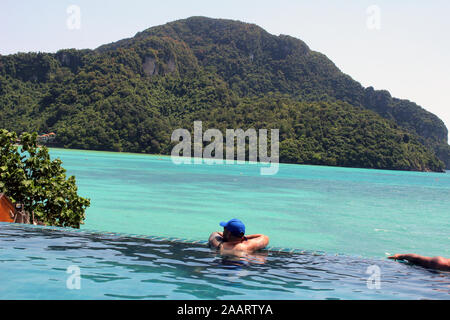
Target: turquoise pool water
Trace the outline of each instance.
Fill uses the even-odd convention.
[[[324,251],[329,254],[336,253],[371,258],[385,258],[388,253],[411,252],[427,255],[438,255],[450,257],[450,174],[377,170],[280,164],[278,174],[271,176],[260,176],[261,164],[197,165],[174,165],[169,157],[120,153],[56,149],[51,149],[52,158],[59,156],[68,172],[76,176],[80,194],[91,198],[91,206],[87,211],[87,219],[81,229],[205,240],[212,231],[220,229],[218,222],[236,217],[246,222],[247,233],[263,233],[268,235],[272,246]]]
[[[222,256],[203,245],[175,243],[130,237],[58,228],[55,230],[27,225],[0,223],[0,286],[0,299],[196,299],[247,299],[251,300],[272,299],[450,299],[450,273],[432,271],[384,259],[358,258],[347,256],[263,252],[237,260]],[[365,271],[374,264],[379,268],[380,288],[368,287],[367,282],[369,276]]]

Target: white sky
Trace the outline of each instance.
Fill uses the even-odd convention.
[[[178,0],[150,1],[72,0],[36,1],[2,0],[0,6],[0,54],[34,51],[53,52],[63,48],[95,48],[103,44],[133,36],[138,32],[150,27],[190,16],[203,16],[233,19],[257,24],[273,34],[287,34],[305,41],[310,48],[326,55],[343,71],[365,86],[372,86],[376,89],[386,89],[395,97],[411,100],[437,115],[450,127],[450,59],[450,18],[450,1],[386,0],[372,1],[360,0],[312,1],[290,0],[239,0],[218,1],[214,0]],[[70,30],[67,26],[68,15],[67,8],[71,5],[79,6],[81,14],[80,29]],[[373,20],[374,11],[367,12],[367,8],[374,5],[379,9],[379,20]],[[378,21],[379,29],[368,28],[367,21]]]

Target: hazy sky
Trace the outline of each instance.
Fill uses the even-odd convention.
[[[63,48],[95,48],[103,44],[134,36],[137,32],[156,25],[191,16],[203,16],[234,19],[257,24],[273,34],[286,34],[304,40],[311,49],[324,53],[344,72],[365,86],[372,86],[377,89],[387,89],[393,96],[413,101],[437,115],[450,127],[450,40],[450,1],[378,0],[339,0],[333,1],[269,0],[230,0],[224,1],[206,0],[167,0],[149,1],[73,0],[36,1],[0,0],[0,54],[34,51],[53,52]],[[72,13],[66,12],[72,4],[80,8],[80,29],[70,29],[67,23]]]

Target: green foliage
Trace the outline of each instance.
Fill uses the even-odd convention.
[[[310,50],[303,41],[287,36],[274,36],[255,25],[235,21],[192,17],[145,30],[134,37],[103,46],[95,50],[62,50],[54,54],[20,54],[0,57],[0,126],[19,133],[25,131],[42,133],[52,131],[57,133],[56,147],[169,154],[172,146],[170,142],[171,132],[178,127],[191,128],[194,120],[204,120],[204,128],[280,128],[281,161],[288,162],[393,169],[443,171],[442,159],[450,168],[450,147],[447,143],[447,129],[439,118],[411,102],[392,98],[388,92],[365,88],[342,72],[324,55]]]
[[[26,211],[34,214],[37,219],[47,225],[79,228],[85,217],[85,210],[90,204],[90,200],[78,196],[75,178],[74,176],[67,178],[60,159],[51,160],[46,147],[38,147],[36,142],[37,134],[23,133],[20,138],[22,144],[21,149],[16,145],[17,137],[16,133],[1,129],[0,134],[0,146],[1,150],[0,167],[0,192],[7,194],[12,201],[22,203]]]

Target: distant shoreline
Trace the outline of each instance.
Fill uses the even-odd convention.
[[[312,166],[319,167],[342,168],[354,169],[373,170],[395,171],[402,172],[412,172],[435,173],[446,173],[450,172],[448,169],[447,169],[442,172],[431,171],[407,170],[392,169],[380,168],[354,167],[346,166],[334,166],[313,164],[303,163],[287,163],[281,162],[278,164],[289,165],[295,165]],[[147,156],[155,156],[167,158],[171,158],[171,155],[161,154],[143,153],[133,152],[113,151],[105,150],[83,149],[72,148],[56,147],[45,145],[48,149],[54,149],[75,151],[90,152],[103,152],[107,153],[136,155]],[[260,164],[270,164],[265,162],[256,162],[245,160],[245,164],[257,163]],[[185,158],[189,158],[194,159],[199,157],[182,157]],[[206,158],[200,158],[203,159],[208,159]]]

